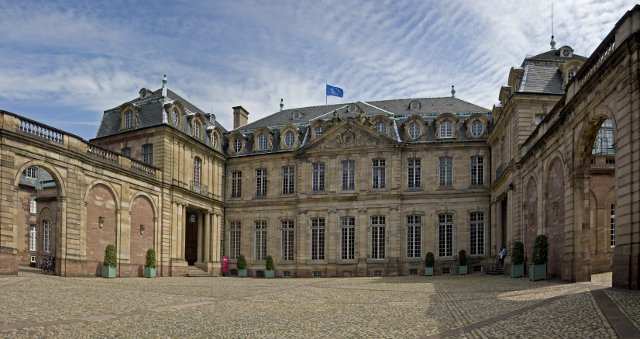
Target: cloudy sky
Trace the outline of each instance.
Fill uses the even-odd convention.
[[[250,122],[275,112],[282,97],[287,108],[325,104],[325,82],[345,89],[345,98],[329,97],[329,103],[416,97],[450,96],[451,85],[455,85],[457,97],[490,109],[497,100],[499,88],[506,82],[510,67],[520,65],[524,57],[548,51],[551,32],[551,0],[529,1],[471,1],[467,0],[431,1],[152,1],[83,1],[73,2],[0,0],[0,108],[28,117],[87,139],[94,138],[103,111],[135,98],[140,88],[160,89],[163,73],[168,75],[169,87],[206,112],[213,112],[224,126],[232,128],[232,106],[243,105],[250,113]],[[571,45],[577,53],[588,57],[624,13],[632,8],[630,1],[618,0],[599,1],[573,0],[554,2],[554,32],[558,46]]]

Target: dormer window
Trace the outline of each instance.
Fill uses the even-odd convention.
[[[415,123],[411,123],[408,129],[408,133],[410,138],[413,140],[415,140],[419,138],[420,134],[420,127],[418,123],[414,122]]]
[[[259,135],[258,136],[258,149],[259,151],[263,151],[267,150],[268,144],[267,136],[263,133]]]
[[[284,145],[288,148],[292,147],[294,142],[294,135],[292,131],[287,131],[284,137]]]
[[[440,125],[440,138],[451,138],[453,137],[452,124],[450,121],[443,121]]]
[[[375,128],[377,131],[383,134],[386,134],[387,130],[387,126],[386,123],[382,122],[378,122],[377,124],[376,122]]]
[[[417,101],[412,101],[410,104],[410,105],[409,109],[413,111],[414,110],[419,110],[421,107],[421,103]]]
[[[471,128],[471,135],[476,138],[480,137],[483,134],[484,130],[484,126],[482,122],[478,120],[474,120],[472,123]]]
[[[200,139],[200,135],[201,127],[200,121],[196,120],[195,120],[193,124],[193,132],[192,134],[194,138],[199,139]]]
[[[302,119],[305,116],[299,111],[295,111],[294,113],[293,111],[292,117],[293,115],[293,119],[298,120]]]
[[[241,151],[242,147],[242,140],[240,138],[236,138],[234,141],[233,145],[233,149],[235,153],[239,153]]]
[[[323,132],[323,128],[321,127],[316,127],[314,130],[314,135],[315,137],[319,137]]]
[[[349,105],[347,109],[348,112],[351,113],[355,113],[357,110],[357,106],[355,105]]]
[[[124,115],[125,117],[125,129],[130,129],[134,127],[133,125],[133,121],[134,117],[133,118],[133,113],[131,110],[127,110]]]
[[[570,69],[567,73],[568,80],[574,79],[572,78],[574,77],[576,73],[576,69],[574,68]]]
[[[214,131],[212,134],[212,138],[211,143],[213,148],[217,148],[218,147],[219,139],[218,134]]]
[[[174,126],[178,126],[179,120],[179,113],[177,109],[175,108],[174,107],[171,111],[171,121]]]

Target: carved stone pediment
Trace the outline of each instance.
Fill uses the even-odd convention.
[[[343,126],[337,126],[329,132],[323,135],[307,146],[306,150],[325,150],[335,150],[353,148],[376,147],[394,144],[394,140],[378,133],[371,128],[367,128],[351,122],[341,124]]]

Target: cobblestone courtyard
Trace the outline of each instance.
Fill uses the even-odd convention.
[[[427,337],[438,338],[597,338],[640,337],[640,293],[636,291],[610,289],[610,275],[594,276],[594,282],[569,284],[546,281],[532,283],[524,278],[517,279],[479,274],[464,276],[361,278],[273,279],[208,278],[108,279],[96,278],[63,278],[22,271],[19,276],[0,276],[0,337],[51,337],[66,338],[89,337],[261,337],[265,338],[358,337],[393,338]]]

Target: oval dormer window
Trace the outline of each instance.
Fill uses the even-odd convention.
[[[239,137],[234,140],[233,149],[235,153],[239,153],[241,151],[242,147],[242,142]]]
[[[414,140],[418,139],[418,138],[420,135],[420,128],[419,124],[414,122],[409,126],[408,131],[409,137]]]
[[[480,137],[484,131],[484,127],[482,123],[478,120],[476,120],[472,122],[471,130],[473,138],[474,137]]]
[[[347,109],[348,112],[351,113],[355,113],[357,110],[357,106],[355,105],[349,105]]]
[[[175,126],[177,126],[179,121],[179,114],[176,108],[172,109],[172,124]]]
[[[284,145],[288,148],[292,147],[294,142],[294,135],[292,131],[287,131],[284,137]]]

